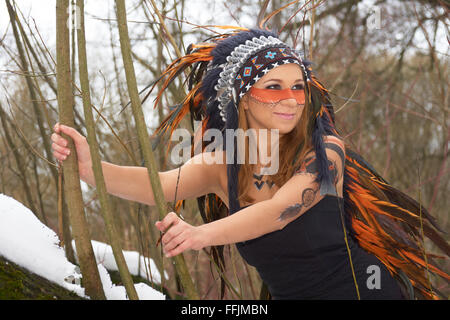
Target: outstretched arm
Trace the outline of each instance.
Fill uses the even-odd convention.
[[[196,227],[190,225],[180,219],[173,213],[169,214],[164,220],[156,223],[157,228],[163,232],[170,228],[163,237],[164,250],[168,256],[174,256],[188,249],[198,250],[204,247],[222,245],[250,240],[271,232],[283,229],[287,224],[296,219],[321,200],[324,195],[320,195],[319,190],[320,186],[315,181],[317,172],[314,155],[307,157],[304,164],[290,180],[282,186],[272,198],[255,204],[241,210],[225,218]],[[345,153],[342,142],[334,137],[326,140],[326,152],[335,181],[336,185],[342,184],[343,168]]]
[[[177,200],[195,198],[208,193],[219,193],[221,189],[219,185],[219,165],[213,162],[208,159],[214,156],[210,153],[202,153],[193,157],[181,167],[181,171],[175,169],[159,173],[164,195],[166,201],[173,201],[175,194],[175,190],[177,190]],[[102,161],[102,168],[107,190],[109,193],[122,198],[150,205],[155,205],[151,184],[147,172],[147,168],[134,166],[121,166]],[[54,132],[51,137],[53,142],[52,146],[54,157],[62,163],[70,154],[67,138],[62,138],[62,132],[74,141],[77,156],[80,178],[90,185],[95,186],[95,181],[93,172],[90,152],[88,143],[86,138],[73,128],[57,123],[54,128]]]

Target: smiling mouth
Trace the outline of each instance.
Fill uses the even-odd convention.
[[[283,119],[284,119],[288,120],[293,119],[295,114],[282,113],[278,113],[274,112],[275,115]]]

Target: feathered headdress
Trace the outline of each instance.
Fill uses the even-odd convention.
[[[169,65],[154,85],[160,81],[162,85],[155,102],[156,107],[165,89],[180,75],[186,73],[189,92],[181,103],[175,106],[156,131],[156,135],[171,134],[185,116],[190,114],[192,120],[202,121],[202,133],[211,128],[222,130],[238,128],[238,104],[240,99],[260,77],[264,73],[282,63],[297,63],[302,67],[305,84],[306,103],[310,104],[308,129],[319,165],[319,173],[317,179],[321,184],[321,194],[336,194],[329,171],[323,138],[326,135],[339,136],[334,124],[334,113],[328,92],[313,74],[310,62],[301,59],[300,53],[279,40],[275,34],[265,30],[236,28],[230,32],[214,37],[207,42],[189,46],[186,55],[179,58]],[[362,248],[371,253],[384,263],[392,275],[405,283],[411,296],[427,299],[438,299],[439,291],[430,284],[429,272],[450,280],[449,275],[438,268],[433,259],[439,256],[424,253],[422,234],[430,239],[449,257],[450,247],[442,237],[433,217],[417,202],[388,184],[362,157],[352,150],[347,149],[344,177],[344,207],[346,226],[352,236]],[[228,210],[216,195],[208,195],[198,199],[200,211],[204,221],[209,222],[226,216]],[[229,213],[234,213],[240,209],[238,198],[238,178],[239,166],[235,160],[233,164],[227,164],[229,207]],[[214,259],[222,269],[224,264],[223,248],[219,247],[212,251]],[[224,146],[228,145],[226,141],[227,137],[224,132]]]

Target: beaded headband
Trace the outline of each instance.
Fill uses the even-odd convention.
[[[217,92],[217,97],[219,104],[220,114],[224,122],[226,122],[226,107],[233,99],[236,109],[240,100],[260,78],[271,70],[283,64],[294,63],[300,65],[306,78],[306,71],[301,59],[299,53],[292,49],[280,40],[271,36],[261,36],[255,37],[236,47],[227,58],[227,63],[217,66],[209,65],[209,70],[215,67],[222,67],[217,85],[214,87]]]

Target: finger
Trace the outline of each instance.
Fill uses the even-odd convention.
[[[60,131],[65,134],[72,138],[75,144],[78,144],[82,142],[86,138],[78,132],[78,131],[71,127],[63,125],[59,125]]]
[[[52,143],[52,148],[53,150],[58,152],[59,153],[66,155],[70,155],[70,149],[68,148],[63,147],[55,143]]]
[[[168,243],[182,233],[185,228],[186,227],[180,224],[176,224],[169,228],[167,232],[163,235],[162,240],[162,242],[164,245]]]
[[[155,225],[158,229],[159,230],[164,233],[165,229],[164,225],[163,225],[162,221],[157,221],[155,224]]]
[[[172,250],[167,252],[166,255],[168,257],[172,257],[177,255],[189,249],[191,249],[191,242],[188,240],[186,240],[180,244],[175,248]]]
[[[64,147],[68,145],[68,143],[66,139],[62,138],[59,134],[55,133],[54,132],[51,136],[51,140],[55,143],[59,145],[64,146]]]
[[[159,230],[163,232],[173,224],[174,225],[176,225],[178,223],[179,219],[177,215],[173,212],[168,213],[166,216],[161,222]]]
[[[180,223],[175,226],[171,227],[163,236],[162,238],[162,242],[165,246],[169,245],[168,250],[169,248],[169,250],[173,248],[173,243],[178,244],[188,237],[187,236],[189,233],[187,229],[189,226],[185,224]]]
[[[60,152],[55,151],[54,150],[53,155],[57,160],[62,161],[66,160],[67,159],[67,155],[59,153]]]
[[[155,226],[159,229],[157,230],[164,231],[160,229],[162,229],[162,225],[161,221],[157,221],[155,224]]]
[[[178,245],[186,240],[186,236],[181,233],[176,236],[171,238],[172,239],[165,243],[164,242],[164,236],[163,239],[163,247],[165,253],[169,252],[178,246]]]

